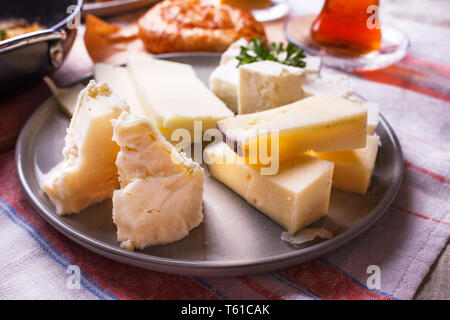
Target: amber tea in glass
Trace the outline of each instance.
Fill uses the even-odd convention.
[[[318,44],[325,47],[329,50],[342,54],[359,55],[368,53],[378,50],[381,46],[381,28],[374,26],[373,18],[378,19],[378,16],[372,17],[377,14],[377,10],[371,10],[372,6],[379,6],[379,0],[326,0],[321,12],[314,21],[311,27],[311,38]]]

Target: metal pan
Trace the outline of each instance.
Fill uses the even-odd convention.
[[[23,35],[0,41],[0,94],[9,94],[19,90],[57,69],[62,63],[68,54],[76,37],[77,25],[83,3],[83,0],[38,0],[34,1],[16,0],[14,1],[2,1],[0,5],[0,20],[14,18],[25,18],[30,24],[36,21],[48,28],[41,31],[27,33]]]

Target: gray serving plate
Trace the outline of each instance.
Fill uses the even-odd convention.
[[[196,228],[185,238],[172,244],[150,247],[145,250],[132,252],[120,248],[116,236],[116,228],[112,221],[111,212],[111,201],[106,201],[88,208],[79,214],[67,216],[59,216],[51,202],[40,187],[39,177],[63,159],[62,151],[66,129],[69,125],[69,118],[61,111],[55,98],[50,98],[35,112],[24,127],[17,142],[16,153],[16,165],[20,181],[27,196],[40,215],[59,231],[77,243],[92,251],[109,258],[128,264],[157,271],[185,275],[208,276],[225,276],[250,274],[270,271],[294,265],[314,258],[334,250],[362,233],[378,220],[394,200],[402,180],[403,170],[402,152],[396,135],[382,115],[376,133],[381,137],[381,146],[379,150],[372,182],[367,195],[364,196],[332,189],[329,213],[313,226],[324,227],[334,233],[333,239],[322,241],[312,241],[296,249],[280,239],[283,229],[254,208],[224,185],[209,176],[206,177],[204,196],[204,222]],[[207,83],[211,71],[218,65],[220,56],[212,54],[161,55],[160,58],[191,64],[201,79]]]

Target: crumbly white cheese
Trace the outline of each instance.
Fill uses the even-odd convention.
[[[120,189],[114,191],[113,200],[113,220],[117,227],[118,240],[122,242],[122,247],[130,248],[129,243],[140,250],[148,246],[173,242],[187,236],[190,230],[199,225],[203,219],[203,207],[202,202],[204,178],[204,171],[198,164],[177,151],[159,132],[152,122],[145,119],[139,118],[124,112],[118,119],[113,121],[114,131],[114,139],[121,148],[116,163],[119,173]]]
[[[243,114],[252,113],[274,108],[288,104],[299,100],[304,97],[302,86],[306,80],[306,76],[303,69],[289,66],[279,63],[271,61],[262,61],[244,65],[239,68],[238,108],[238,113]]]
[[[98,84],[93,79],[86,88],[80,93],[75,111],[68,128],[63,151],[64,158],[63,162],[48,173],[43,179],[43,189],[55,206],[58,214],[64,214],[77,213],[89,206],[102,201],[111,197],[113,192],[118,186],[117,168],[115,162],[119,147],[112,139],[113,129],[110,121],[117,118],[122,112],[129,109],[125,101],[113,93],[107,84],[103,82]]]

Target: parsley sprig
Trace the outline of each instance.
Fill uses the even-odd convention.
[[[264,44],[264,38],[256,39],[254,37],[247,47],[241,46],[241,50],[237,58],[239,62],[238,67],[242,65],[262,61],[272,61],[295,67],[304,68],[307,64],[302,60],[306,57],[303,50],[291,43],[290,43],[285,47],[283,43],[275,44],[277,43],[272,43],[271,48]]]

